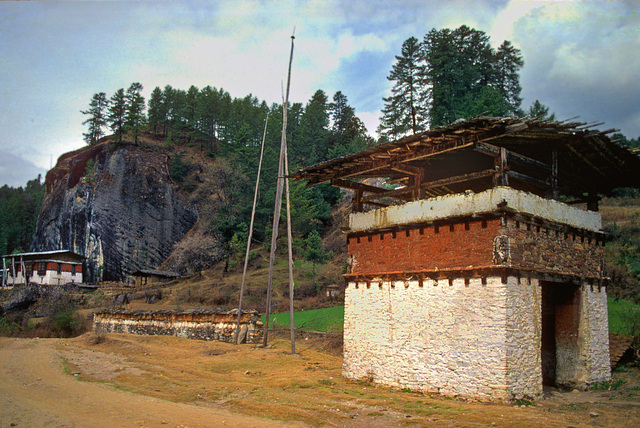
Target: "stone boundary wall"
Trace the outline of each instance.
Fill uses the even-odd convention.
[[[234,342],[237,319],[237,309],[232,311],[212,310],[166,311],[143,311],[105,310],[94,314],[93,327],[93,332],[139,334],[144,335],[168,335],[186,338],[211,341]],[[263,331],[259,314],[255,311],[243,311],[240,324],[239,343],[259,343],[262,339]]]

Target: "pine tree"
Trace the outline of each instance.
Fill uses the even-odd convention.
[[[521,115],[522,111],[520,107],[522,100],[520,96],[521,88],[519,81],[519,69],[523,67],[524,62],[519,50],[512,46],[509,41],[504,41],[497,51],[494,64],[496,80],[496,87],[510,106],[512,115]]]
[[[549,114],[549,108],[536,99],[529,109],[525,112],[527,116],[541,119],[545,120],[556,121],[555,113]]]
[[[89,115],[91,116],[83,122],[83,125],[88,124],[88,132],[83,134],[85,142],[89,145],[95,144],[104,134],[103,128],[106,124],[106,119],[105,115],[109,103],[104,92],[94,94],[89,106],[89,109],[85,111],[81,111],[82,114]]]
[[[312,262],[313,270],[313,274],[315,277],[315,267],[316,263],[324,263],[332,256],[331,252],[327,252],[324,248],[320,235],[316,229],[310,232],[305,241],[306,247],[305,258]]]
[[[301,166],[309,166],[327,159],[329,135],[329,123],[328,98],[323,90],[317,90],[307,104],[301,117],[300,130],[299,138],[291,141],[289,156],[293,161]]]
[[[126,107],[125,126],[125,130],[132,132],[134,139],[134,143],[138,144],[138,136],[140,131],[140,127],[144,124],[145,120],[144,109],[145,111],[145,101],[140,92],[144,89],[140,83],[133,83],[127,90],[125,97]]]
[[[426,63],[424,81],[430,91],[429,114],[431,127],[443,126],[460,118],[469,118],[481,113],[497,116],[518,114],[521,102],[518,70],[524,65],[519,51],[506,40],[496,52],[491,48],[488,37],[484,32],[462,26],[454,30],[446,29],[439,30],[433,29],[424,37],[423,46]]]
[[[394,83],[391,96],[383,99],[385,103],[380,127],[381,135],[395,139],[407,134],[414,134],[425,130],[427,122],[427,106],[428,88],[423,81],[425,76],[421,43],[415,37],[411,37],[402,44],[401,56],[395,56],[396,60],[387,79]]]
[[[114,93],[110,100],[110,107],[109,107],[107,120],[115,138],[115,141],[121,142],[124,133],[125,119],[127,111],[127,103],[124,89],[121,88]]]
[[[330,146],[337,145],[346,145],[348,142],[347,129],[352,118],[355,117],[355,109],[349,105],[347,97],[341,91],[337,91],[334,95],[333,102],[329,104],[329,109],[331,121],[330,140]]]
[[[382,116],[380,119],[380,123],[376,131],[380,137],[380,142],[386,142],[398,139],[406,133],[406,127],[404,127],[402,118],[403,114],[403,107],[401,104],[401,99],[390,97],[382,100],[386,103],[382,109]]]
[[[150,128],[153,133],[157,135],[159,126],[163,124],[165,113],[163,110],[164,108],[164,101],[162,95],[162,91],[159,87],[155,87],[150,96],[148,104],[148,123]]]
[[[199,91],[198,88],[192,85],[186,93],[185,99],[185,103],[182,110],[182,115],[184,123],[184,128],[188,142],[189,144],[193,138],[197,138],[198,134],[197,129],[197,121],[196,114]]]
[[[333,98],[333,103],[329,104],[329,110],[331,121],[331,126],[329,135],[328,158],[331,159],[342,156],[361,151],[373,145],[374,141],[368,134],[364,123],[356,116],[354,108],[349,105],[347,97],[341,91],[337,91]]]

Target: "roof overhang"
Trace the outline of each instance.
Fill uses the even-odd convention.
[[[608,135],[617,130],[598,131],[591,128],[600,124],[591,125],[579,122],[559,122],[528,118],[503,118],[477,117],[373,147],[361,152],[325,162],[303,169],[292,175],[294,179],[307,180],[309,185],[326,183],[353,190],[359,197],[359,203],[381,206],[468,191],[479,192],[501,184],[549,198],[587,202],[598,194],[608,194],[616,187],[640,187],[640,159],[611,140]],[[383,179],[384,187],[363,180],[373,178]]]

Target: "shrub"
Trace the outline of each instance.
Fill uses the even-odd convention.
[[[51,318],[52,318],[53,326],[59,333],[63,337],[68,337],[72,336],[76,333],[77,327],[81,324],[74,309],[68,309],[53,314]]]
[[[5,317],[1,317],[3,318],[0,318],[0,335],[4,335],[9,336],[13,335],[19,331],[20,330],[20,326],[18,322],[9,322]]]

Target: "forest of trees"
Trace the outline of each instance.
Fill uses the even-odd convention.
[[[44,187],[40,176],[37,178],[28,182],[24,188],[20,187],[14,188],[4,185],[0,190],[0,254],[2,255],[20,252],[24,252],[29,250],[35,231],[36,222],[39,214],[44,191]]]
[[[401,53],[396,59],[388,78],[393,84],[391,96],[386,98],[378,131],[383,139],[390,140],[450,123],[462,118],[466,119],[482,114],[493,116],[503,116],[522,115],[519,76],[519,71],[524,62],[519,50],[508,41],[504,41],[496,50],[491,47],[488,36],[484,32],[464,26],[454,29],[433,29],[424,36],[422,42],[412,36],[403,43]]]
[[[84,114],[90,116],[84,123],[89,126],[84,138],[88,144],[95,144],[103,135],[107,127],[111,128],[115,142],[127,138],[136,143],[141,130],[164,141],[166,148],[187,146],[196,147],[217,161],[213,179],[219,189],[216,195],[216,209],[211,224],[211,232],[219,237],[227,255],[238,255],[244,252],[252,203],[253,188],[257,173],[260,147],[267,115],[269,116],[254,233],[254,239],[259,242],[269,239],[271,223],[275,201],[275,188],[282,124],[282,104],[269,105],[251,95],[236,99],[224,90],[209,86],[200,89],[192,85],[186,90],[166,86],[154,88],[149,98],[146,116],[136,99],[142,86],[135,82],[127,91],[120,89],[108,100],[105,93],[95,94]],[[321,90],[317,90],[306,104],[293,103],[288,110],[287,131],[289,167],[291,171],[336,157],[362,150],[374,144],[374,139],[369,136],[363,123],[357,116],[346,95],[338,90],[331,99]],[[317,254],[308,249],[316,244],[315,233],[321,232],[330,219],[331,205],[336,203],[340,195],[338,190],[327,185],[307,188],[304,183],[292,182],[291,197],[294,244],[299,254]],[[175,181],[181,182],[190,167],[177,152],[171,159],[170,170]]]

